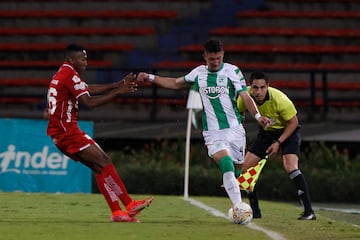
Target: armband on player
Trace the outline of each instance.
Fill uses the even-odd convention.
[[[254,118],[258,121],[261,116],[260,113],[257,112],[254,116]]]

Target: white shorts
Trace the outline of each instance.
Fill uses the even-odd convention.
[[[203,131],[203,135],[205,143],[208,149],[208,155],[211,157],[216,153],[221,150],[228,150],[233,159],[235,164],[242,164],[244,161],[245,150],[246,144],[246,140],[245,131],[242,125],[241,125],[231,128],[216,130],[207,131]]]

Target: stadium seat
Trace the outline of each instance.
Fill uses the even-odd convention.
[[[48,86],[49,84],[50,79],[40,79],[24,78],[20,78],[8,79],[0,78],[0,86],[5,87],[13,87],[32,86],[40,86],[38,87],[44,86]]]
[[[339,19],[348,18],[352,18],[356,19],[360,18],[360,11],[278,11],[274,10],[268,11],[261,11],[253,10],[255,11],[250,11],[238,12],[237,15],[238,18],[293,18],[297,18],[301,19],[308,18],[316,19],[323,18],[341,18]]]
[[[356,45],[341,45],[343,46],[337,45],[284,45],[262,44],[254,44],[250,45],[248,44],[244,45],[240,44],[232,44],[230,45],[224,45],[224,50],[228,52],[245,53],[284,53],[288,54],[295,53],[317,54],[319,53],[324,54],[331,53],[329,54],[344,53],[349,53],[356,54],[360,53],[360,46]],[[183,46],[179,48],[179,52],[190,52],[188,53],[197,52],[200,54],[203,50],[203,46],[200,44],[193,44],[191,45]]]
[[[106,28],[84,27],[57,27],[53,28],[47,27],[35,27],[21,28],[5,27],[0,29],[0,35],[40,35],[38,34],[46,35],[151,35],[156,33],[154,28],[150,27],[136,28]]]
[[[291,80],[292,81],[280,80],[271,80],[271,86],[278,87],[276,88],[303,89],[308,89],[312,86],[310,86],[310,81],[308,80],[297,81]],[[349,90],[359,91],[360,89],[360,82],[359,82],[353,81],[355,82],[328,82],[327,84],[327,88],[333,90],[345,90],[345,91]],[[320,82],[315,82],[315,88],[318,89],[322,89],[323,87],[322,83]]]
[[[0,67],[10,67],[14,68],[19,67],[59,67],[63,61],[59,60],[9,60],[3,60],[1,61],[0,62]],[[91,67],[110,67],[114,65],[111,61],[103,60],[89,60],[88,62],[88,66]]]
[[[1,96],[0,99],[0,104],[29,104],[34,105],[39,104],[44,101],[44,98],[36,97],[5,97]]]
[[[178,12],[170,10],[126,10],[122,11],[114,10],[100,10],[96,11],[88,10],[0,10],[0,18],[103,18],[128,18],[151,19],[171,19],[176,18]]]
[[[67,44],[68,43],[0,43],[0,51],[50,51],[48,50],[55,51],[62,51],[66,48]],[[98,43],[100,44],[86,44],[85,46],[88,50],[97,51],[129,51],[133,49],[133,45],[130,43],[122,43],[104,44]]]
[[[314,63],[278,63],[256,62],[231,62],[238,66],[243,70],[256,70],[261,69],[265,71],[287,71],[291,70],[296,71],[343,71],[341,70],[350,71],[355,71],[360,69],[360,63],[318,63],[320,64]],[[200,61],[163,61],[152,64],[152,66],[158,68],[172,69],[170,68],[178,69],[190,69],[199,65],[204,64],[204,62]]]
[[[209,34],[217,36],[232,36],[230,35],[239,36],[259,35],[264,36],[284,36],[295,37],[299,36],[314,37],[342,37],[340,38],[360,37],[360,29],[335,29],[331,28],[327,29],[319,28],[284,28],[264,27],[260,28],[244,27],[221,27],[210,30]]]

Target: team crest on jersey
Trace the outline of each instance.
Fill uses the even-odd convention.
[[[226,86],[227,85],[226,76],[224,75],[220,75],[219,77],[218,75],[217,81],[217,85],[220,86]]]

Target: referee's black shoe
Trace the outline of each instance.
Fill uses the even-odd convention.
[[[314,212],[306,213],[304,211],[298,219],[299,220],[316,220],[316,216]]]

